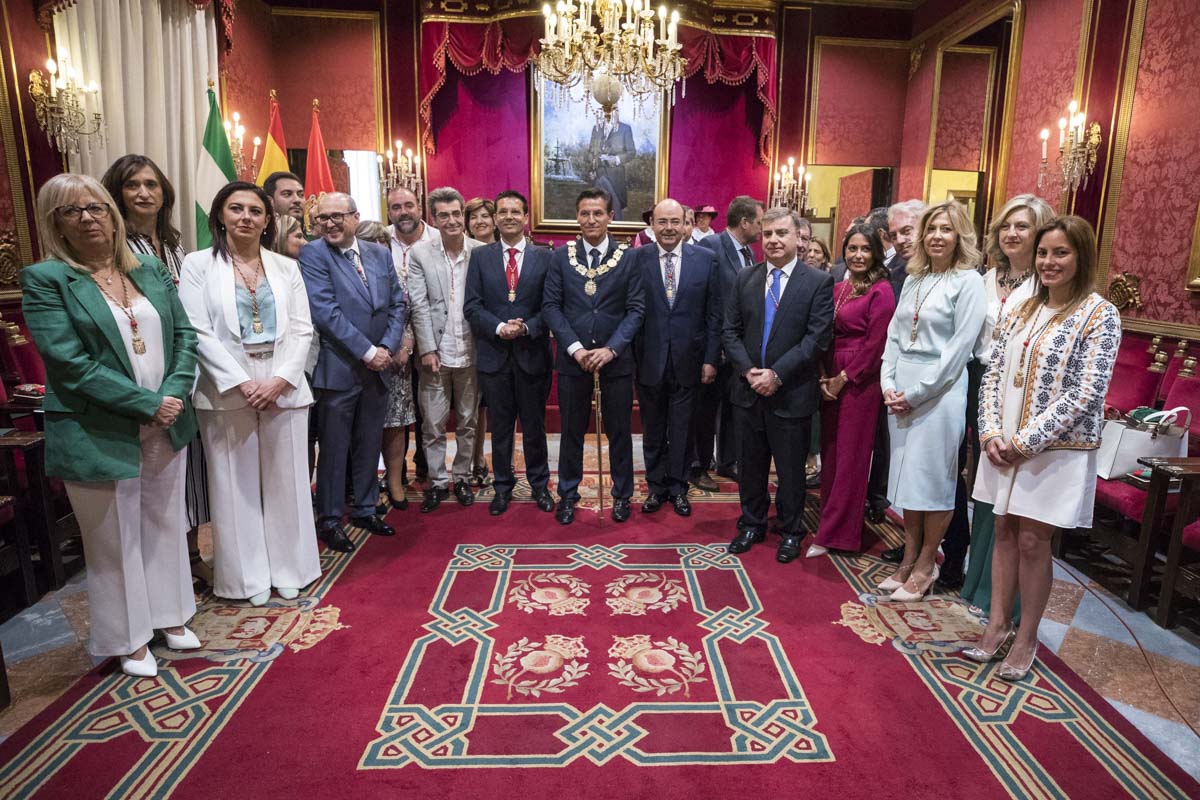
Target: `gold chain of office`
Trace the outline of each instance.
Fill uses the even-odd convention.
[[[627,248],[627,244],[620,244],[609,259],[596,268],[580,266],[576,258],[576,240],[572,240],[567,245],[570,262],[574,265],[576,272],[587,279],[585,286],[585,293],[589,296],[594,296],[597,290],[596,279],[603,276],[616,267]]]

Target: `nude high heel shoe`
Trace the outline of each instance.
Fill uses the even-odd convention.
[[[960,653],[963,657],[978,663],[988,663],[992,661],[1003,659],[1009,651],[1015,639],[1015,628],[1010,627],[996,647],[992,651],[985,650],[981,647],[964,648]]]
[[[1035,647],[1028,663],[1022,667],[1014,664],[1010,664],[1007,659],[998,667],[997,672],[998,677],[1005,681],[1016,682],[1023,680],[1028,674],[1036,660],[1038,646],[1035,642]]]
[[[918,585],[917,591],[910,591],[905,588],[907,582],[899,587],[891,594],[890,599],[897,602],[917,602],[924,598],[929,592],[934,585],[940,574],[939,567],[935,564],[932,572],[926,583],[922,586]],[[912,580],[911,574],[909,579]]]
[[[898,566],[893,574],[882,580],[877,586],[881,593],[890,593],[902,587],[904,583],[910,576],[916,563],[914,560],[912,563],[904,564],[903,563]]]

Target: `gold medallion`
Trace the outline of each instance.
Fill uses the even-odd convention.
[[[590,279],[585,282],[585,293],[589,296],[594,296],[597,290],[597,286],[595,281],[592,279]]]
[[[142,338],[135,332],[134,332],[131,340],[132,348],[135,354],[142,355],[146,353],[146,347]]]
[[[514,302],[516,294],[515,291],[510,290],[508,293],[508,301],[510,302]]]

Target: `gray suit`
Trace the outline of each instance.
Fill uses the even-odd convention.
[[[443,362],[455,332],[451,328],[452,315],[462,320],[465,339],[461,366],[441,366],[437,373],[419,362],[418,399],[422,414],[422,438],[431,481],[435,488],[446,489],[450,485],[445,463],[448,414],[453,408],[456,424],[456,452],[452,468],[455,482],[466,482],[470,476],[477,425],[479,396],[473,337],[464,313],[465,285],[471,251],[484,244],[465,236],[461,260],[455,269],[461,272],[460,289],[455,288],[440,240],[420,242],[409,253],[408,280],[417,358],[433,353]]]

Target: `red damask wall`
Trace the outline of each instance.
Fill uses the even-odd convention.
[[[1009,196],[1025,192],[1036,192],[1036,180],[1040,157],[1039,131],[1047,126],[1052,129],[1051,148],[1057,140],[1057,120],[1064,114],[1073,90],[1082,20],[1082,0],[1034,0],[1027,5],[1016,99],[1016,112],[1013,128],[1013,143],[1008,169],[1007,192]],[[1043,191],[1043,195],[1054,201],[1050,194]]]
[[[375,79],[381,72],[381,64],[376,63],[373,24],[367,20],[320,16],[271,15],[269,7],[259,0],[242,0],[238,3],[232,52],[222,57],[221,65],[226,87],[225,112],[239,111],[243,115],[247,141],[258,135],[265,140],[268,121],[268,91],[276,89],[287,144],[293,148],[305,148],[310,131],[313,98],[320,100],[322,134],[328,149],[379,150]]]
[[[939,93],[937,126],[933,166],[937,169],[975,171],[979,170],[991,59],[984,53],[945,52],[943,58]]]
[[[1141,277],[1142,311],[1127,310],[1127,315],[1160,321],[1192,325],[1200,325],[1200,294],[1183,290],[1191,241],[1191,233],[1200,200],[1200,92],[1200,55],[1195,48],[1200,39],[1200,19],[1191,0],[1149,0],[1115,229],[1110,275],[1124,271]]]
[[[833,236],[831,247],[839,248],[842,234],[856,216],[865,216],[871,209],[873,170],[868,169],[839,179],[839,187],[837,211],[835,223],[836,227]]]
[[[925,190],[925,168],[929,143],[936,59],[927,47],[913,76],[909,79],[907,88],[900,164],[894,200],[902,200],[915,198],[923,199]]]
[[[890,47],[823,44],[820,51],[819,84],[816,88],[817,118],[815,133],[815,164],[896,166],[900,163],[902,130],[907,87],[908,51],[906,47]]]

